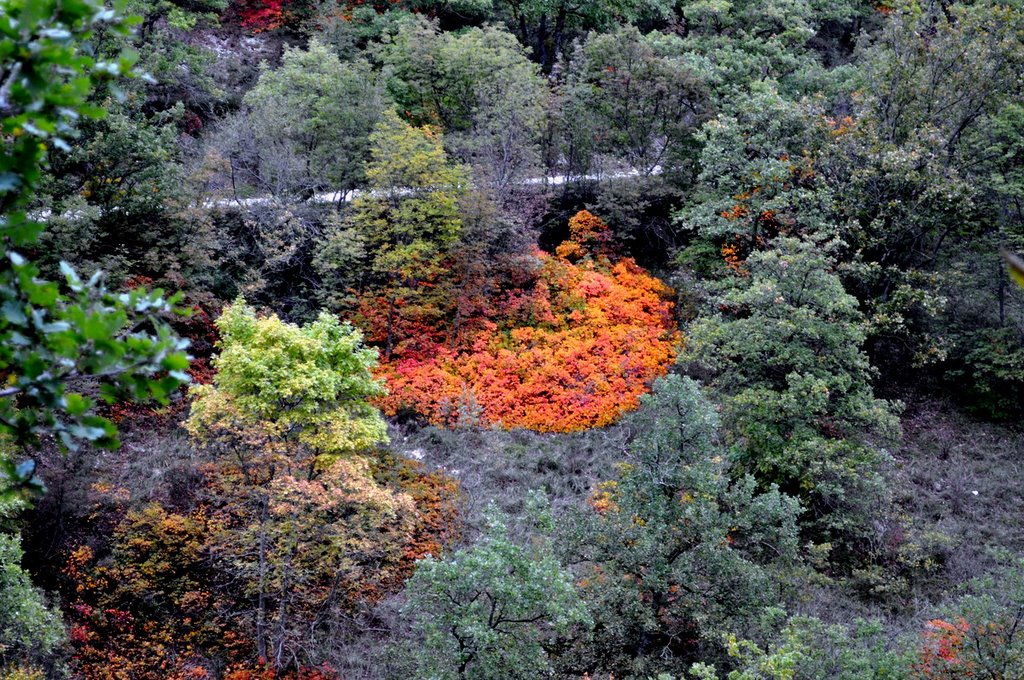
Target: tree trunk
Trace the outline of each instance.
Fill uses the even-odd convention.
[[[278,610],[277,637],[275,644],[274,669],[281,670],[284,664],[283,660],[285,644],[287,635],[287,626],[286,626],[290,588],[291,564],[297,552],[297,547],[293,547],[284,564],[282,577]]]
[[[550,63],[545,71],[549,74],[552,71],[561,51],[562,44],[567,18],[567,10],[563,3],[559,8],[556,19],[553,37],[551,54],[549,55]]]
[[[551,70],[549,63],[548,49],[547,40],[548,42],[547,15],[545,14],[541,16],[537,34],[537,58],[541,65],[543,74],[549,74]]]
[[[397,298],[398,294],[396,285],[390,300],[386,325],[386,330],[385,349],[384,356],[385,360],[390,359],[392,353],[394,341],[394,330]]]
[[[261,495],[260,502],[260,529],[258,555],[259,588],[256,628],[257,656],[262,659],[267,659],[267,623],[266,619],[267,599],[266,587],[267,573],[267,522],[269,510],[269,502],[265,495]]]
[[[999,320],[1000,326],[1005,326],[1005,309],[1006,287],[1006,269],[1001,259],[997,259],[997,270],[996,274],[998,282],[997,292],[999,312]]]

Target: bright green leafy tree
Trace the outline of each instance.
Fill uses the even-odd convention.
[[[377,350],[363,347],[361,333],[326,313],[304,327],[286,323],[274,315],[262,318],[241,299],[226,309],[216,323],[221,334],[220,355],[213,361],[218,372],[213,385],[196,386],[191,390],[195,399],[187,426],[192,434],[201,441],[208,438],[226,418],[267,430],[282,440],[297,442],[315,455],[329,458],[365,449],[386,439],[386,426],[380,414],[366,399],[382,394],[383,388],[370,372],[377,360]]]

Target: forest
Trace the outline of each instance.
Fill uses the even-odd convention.
[[[0,0],[0,680],[956,680],[1024,680],[1024,259],[1024,42],[1024,0]]]

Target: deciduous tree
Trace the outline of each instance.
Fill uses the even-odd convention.
[[[426,323],[440,323],[451,300],[446,300],[444,288],[437,285],[444,272],[444,262],[460,239],[462,225],[460,202],[466,191],[466,178],[461,168],[448,160],[439,131],[432,127],[413,127],[402,121],[394,111],[388,111],[371,136],[372,161],[367,170],[370,190],[356,198],[348,223],[328,234],[318,263],[328,289],[348,283],[338,278],[348,263],[355,264],[347,253],[366,256],[366,276],[359,291],[360,313],[371,339],[383,346],[385,357],[390,356],[402,334],[400,330],[409,320],[406,315],[423,317]],[[335,260],[344,254],[345,260]]]
[[[721,400],[736,462],[763,483],[776,483],[785,491],[803,496],[819,529],[852,547],[860,531],[870,530],[872,495],[879,496],[879,470],[889,455],[863,438],[868,432],[891,443],[898,435],[897,405],[875,398],[872,387],[873,370],[863,349],[867,326],[855,299],[846,292],[827,255],[827,244],[779,237],[773,250],[755,252],[745,262],[751,276],[734,278],[715,302],[717,310],[692,323],[682,362],[709,378],[709,385]]]
[[[375,75],[364,60],[343,62],[322,43],[312,40],[306,49],[294,48],[286,50],[280,66],[273,70],[264,63],[257,84],[245,96],[246,109],[239,118],[225,126],[221,140],[224,155],[231,161],[235,176],[259,190],[287,200],[306,199],[316,191],[348,193],[363,184],[370,146],[368,139],[383,111],[383,94]]]
[[[65,641],[66,633],[59,611],[52,609],[41,591],[34,586],[29,575],[22,566],[23,553],[20,536],[0,532],[0,641],[0,674],[17,673],[18,669],[37,671]],[[6,520],[20,508],[21,502],[0,500],[0,519]]]
[[[381,595],[396,582],[407,561],[405,549],[416,527],[414,504],[408,495],[391,491],[373,480],[368,459],[353,455],[387,439],[385,422],[367,400],[384,392],[371,373],[378,352],[362,346],[360,332],[327,314],[301,328],[272,316],[260,318],[244,301],[237,301],[218,320],[221,353],[214,363],[217,372],[213,385],[195,387],[192,413],[186,425],[195,439],[217,455],[212,495],[221,529],[213,533],[211,549],[219,568],[239,582],[246,625],[252,633],[258,655],[278,670],[318,664],[323,658],[318,647],[341,613],[361,600]]]
[[[194,400],[187,428],[200,441],[216,441],[220,432],[253,429],[306,448],[303,460],[320,457],[322,461],[366,449],[387,438],[383,418],[366,400],[384,393],[383,387],[371,376],[378,352],[362,345],[361,333],[324,312],[316,321],[301,327],[281,321],[276,315],[261,318],[242,299],[228,307],[216,322],[220,335],[220,355],[212,362],[217,371],[213,385],[198,385],[192,389]]]
[[[506,205],[518,183],[540,173],[540,143],[546,116],[547,88],[536,67],[524,56],[522,48],[511,34],[496,27],[474,28],[458,33],[440,32],[436,23],[411,20],[402,25],[393,37],[379,49],[389,89],[400,111],[414,123],[440,124],[444,131],[445,146],[455,158],[471,166],[478,183]]]
[[[662,44],[668,39],[656,32],[645,36],[631,26],[611,33],[590,35],[568,64],[561,89],[562,109],[559,113],[563,138],[563,152],[570,164],[570,174],[588,175],[595,169],[614,171],[620,163],[646,177],[660,171],[673,172],[684,158],[694,132],[707,114],[706,67],[700,60],[687,55],[674,54]]]
[[[559,563],[550,540],[553,520],[535,496],[533,509],[538,531],[528,545],[520,545],[510,536],[506,519],[493,510],[484,534],[475,544],[440,559],[428,558],[420,562],[407,588],[407,601],[403,608],[421,642],[413,660],[418,676],[447,679],[532,678],[552,674],[552,664],[547,649],[558,636],[567,636],[574,627],[586,625],[590,620],[569,572]]]

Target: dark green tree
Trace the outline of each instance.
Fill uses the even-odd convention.
[[[415,574],[409,582],[403,612],[410,618],[419,642],[414,653],[417,678],[492,680],[545,677],[553,673],[549,650],[556,639],[589,622],[587,611],[569,572],[559,562],[550,539],[554,524],[543,498],[532,495],[531,500],[535,534],[525,546],[511,537],[506,520],[493,507],[483,536],[474,544],[440,559],[428,558],[419,563]]]
[[[641,34],[637,28],[631,26],[606,34],[592,33],[569,62],[561,92],[562,104],[560,119],[563,135],[563,152],[570,165],[570,174],[589,174],[598,155],[605,157],[613,169],[617,161],[645,176],[660,171],[672,172],[682,160],[696,130],[706,117],[709,97],[705,80],[708,74],[707,64],[691,55],[672,54],[672,39],[659,33]]]
[[[582,31],[607,28],[616,24],[628,23],[641,19],[666,19],[672,15],[673,3],[667,0],[501,0],[497,4],[499,11],[507,17],[509,27],[516,32],[521,43],[531,49],[535,60],[540,63],[544,73],[550,72],[560,57],[565,46]]]
[[[582,592],[596,624],[591,635],[581,639],[565,659],[576,668],[629,677],[647,677],[663,671],[682,672],[692,661],[716,654],[712,632],[732,629],[777,600],[771,571],[789,565],[796,555],[798,502],[772,486],[760,493],[752,476],[730,480],[728,461],[718,442],[720,419],[695,382],[675,375],[658,380],[638,411],[624,422],[633,436],[617,478],[601,485],[591,501],[592,509],[565,522],[571,560],[581,564]]]
[[[889,455],[865,439],[893,443],[899,435],[898,405],[874,397],[872,382],[875,373],[863,349],[868,327],[855,299],[846,292],[827,253],[830,244],[777,237],[773,249],[755,252],[712,302],[716,310],[693,322],[681,361],[696,373],[704,376],[723,407],[723,419],[738,468],[752,474],[763,484],[773,483],[805,500],[820,540],[834,540],[850,544],[861,541],[869,530],[875,502],[883,498],[880,470]]]

